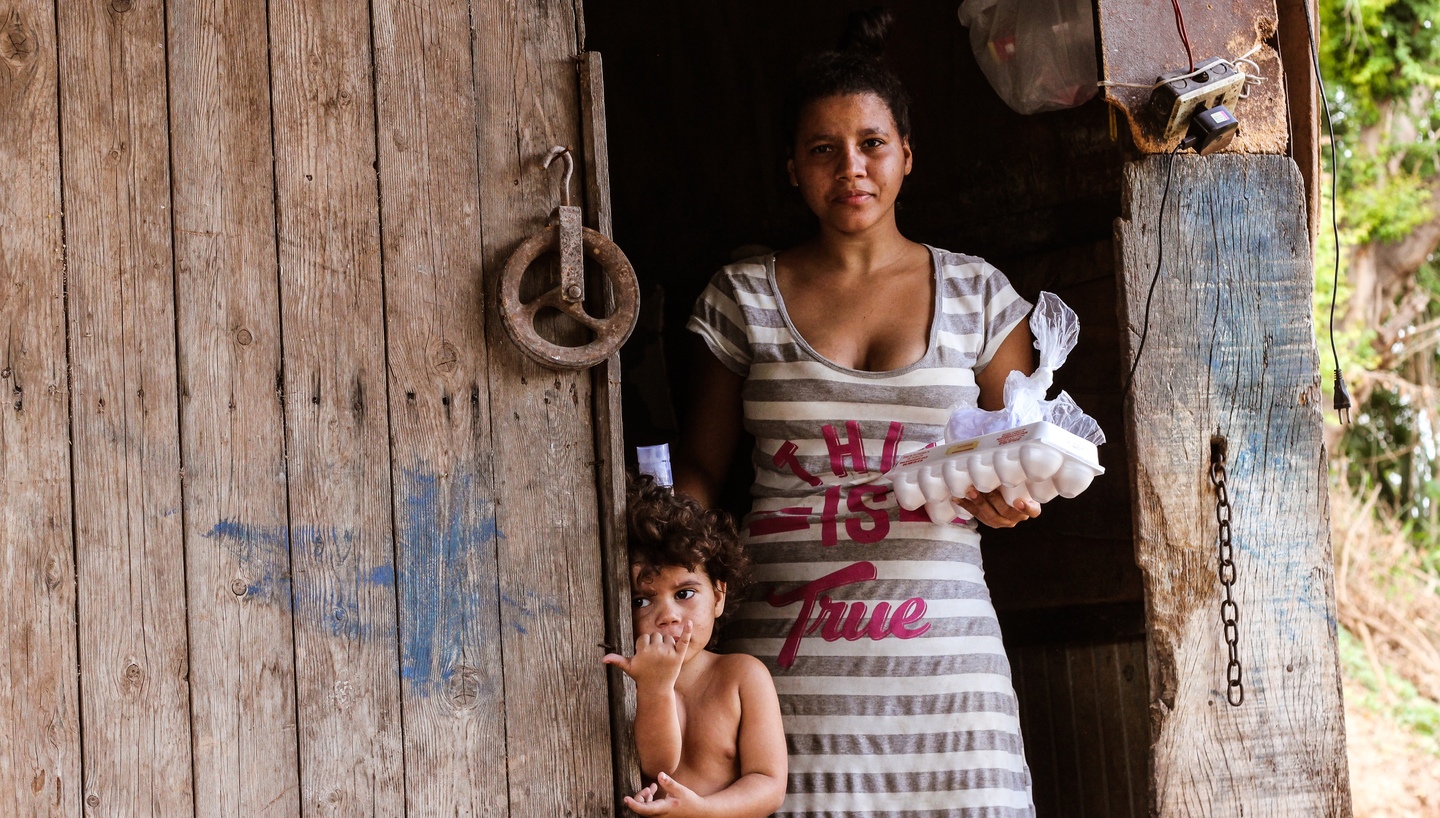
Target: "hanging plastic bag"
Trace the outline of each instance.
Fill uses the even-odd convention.
[[[1032,374],[1026,375],[1017,370],[1008,374],[1003,390],[1004,408],[997,410],[985,410],[970,406],[953,407],[946,429],[946,443],[972,439],[1041,421],[1047,421],[1096,445],[1104,444],[1105,436],[1095,421],[1083,412],[1069,395],[1063,391],[1053,400],[1047,400],[1046,395],[1052,384],[1054,370],[1062,366],[1078,342],[1079,330],[1078,316],[1057,296],[1048,292],[1041,292],[1028,322],[1039,354],[1038,366]]]
[[[958,10],[959,21],[970,29],[970,40],[977,62],[996,92],[1008,106],[1023,115],[1078,106],[1093,97],[1097,91],[1096,41],[1091,0],[965,0]]]

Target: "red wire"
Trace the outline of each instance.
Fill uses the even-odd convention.
[[[1186,30],[1182,11],[1179,4],[1179,0],[1172,0],[1172,4],[1176,20],[1177,29],[1186,51],[1189,62],[1189,72],[1193,73],[1195,70],[1195,66],[1190,44]]]

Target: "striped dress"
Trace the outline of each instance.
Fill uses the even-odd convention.
[[[838,366],[816,353],[792,326],[775,282],[773,255],[723,267],[700,297],[689,325],[727,367],[743,377],[744,426],[755,438],[753,503],[742,530],[755,563],[754,584],[727,627],[725,649],[761,657],[775,677],[789,748],[789,782],[781,815],[851,816],[858,813],[997,818],[1034,815],[1009,666],[983,572],[978,534],[972,526],[932,524],[922,511],[904,512],[886,489],[868,483],[903,455],[941,439],[951,406],[979,399],[974,377],[1030,308],[1000,272],[980,259],[931,249],[936,286],[928,350],[918,362],[898,370],[871,373]]]

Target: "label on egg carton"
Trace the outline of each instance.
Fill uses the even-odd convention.
[[[1104,470],[1099,464],[1096,445],[1051,423],[1042,421],[971,439],[927,448],[900,457],[896,465],[876,482],[892,485],[898,503],[908,511],[923,507],[935,523],[949,523],[957,517],[968,519],[970,515],[953,504],[951,497],[964,497],[971,487],[982,493],[999,490],[1008,503],[1030,498],[1042,504],[1058,496],[1072,498],[1085,490]]]

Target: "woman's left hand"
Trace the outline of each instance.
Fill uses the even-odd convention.
[[[972,488],[965,498],[955,498],[956,504],[968,512],[981,523],[993,528],[1010,528],[1022,521],[1039,516],[1041,510],[1040,504],[1032,499],[1016,500],[1013,505],[1007,503],[999,489],[983,494]]]

